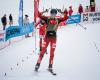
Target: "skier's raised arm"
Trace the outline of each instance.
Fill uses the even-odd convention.
[[[59,19],[59,23],[67,20],[68,18],[68,14],[64,13],[66,12],[61,12],[61,10],[58,10],[58,12],[62,14],[64,17],[62,18],[57,18]]]
[[[48,17],[43,15],[43,13],[49,12],[48,11],[48,9],[46,9],[46,10],[42,12],[38,12],[38,17],[45,21],[46,21]]]

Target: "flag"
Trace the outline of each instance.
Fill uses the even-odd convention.
[[[36,24],[36,19],[38,18],[38,14],[39,2],[41,0],[34,0],[34,21]]]
[[[19,26],[22,27],[23,25],[23,0],[20,0],[19,7],[19,18],[18,23],[19,21]]]

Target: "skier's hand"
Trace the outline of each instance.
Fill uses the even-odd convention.
[[[62,14],[61,9],[58,9],[57,10],[60,14],[61,12]]]
[[[46,9],[45,12],[48,12],[49,10],[50,9]]]
[[[50,10],[46,9],[45,11],[41,12],[42,14],[48,12]]]

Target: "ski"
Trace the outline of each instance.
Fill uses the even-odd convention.
[[[52,75],[56,76],[57,74],[54,72],[48,69],[47,69]],[[36,69],[33,71],[38,72],[38,68],[34,68]]]
[[[38,69],[33,70],[36,72],[38,72]]]
[[[55,72],[48,69],[47,69],[52,75],[56,76],[57,74]]]
[[[40,66],[40,64],[38,62],[35,67],[35,70],[37,73]]]

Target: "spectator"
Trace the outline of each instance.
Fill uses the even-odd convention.
[[[24,26],[27,27],[29,26],[29,18],[28,17],[30,16],[26,15],[25,16],[25,17],[23,21]],[[25,36],[26,38],[31,36],[28,35],[30,34],[26,34]]]
[[[93,2],[91,2],[90,6],[90,10],[91,12],[95,12],[95,3]]]
[[[69,8],[69,16],[71,16],[73,12],[72,7],[71,5]]]
[[[29,23],[29,18],[28,17],[30,16],[26,15],[25,16],[25,17],[23,21],[24,26],[25,25],[28,25]]]
[[[65,8],[64,13],[67,14],[68,14],[67,8]]]
[[[81,14],[83,13],[83,8],[82,4],[80,4],[78,9],[78,13]]]
[[[7,29],[6,28],[7,22],[6,14],[4,14],[4,15],[1,19],[1,21],[3,26],[3,30]]]
[[[89,12],[90,11],[88,6],[86,6],[85,12]]]
[[[11,13],[9,16],[9,25],[11,26],[13,23],[13,18]]]

